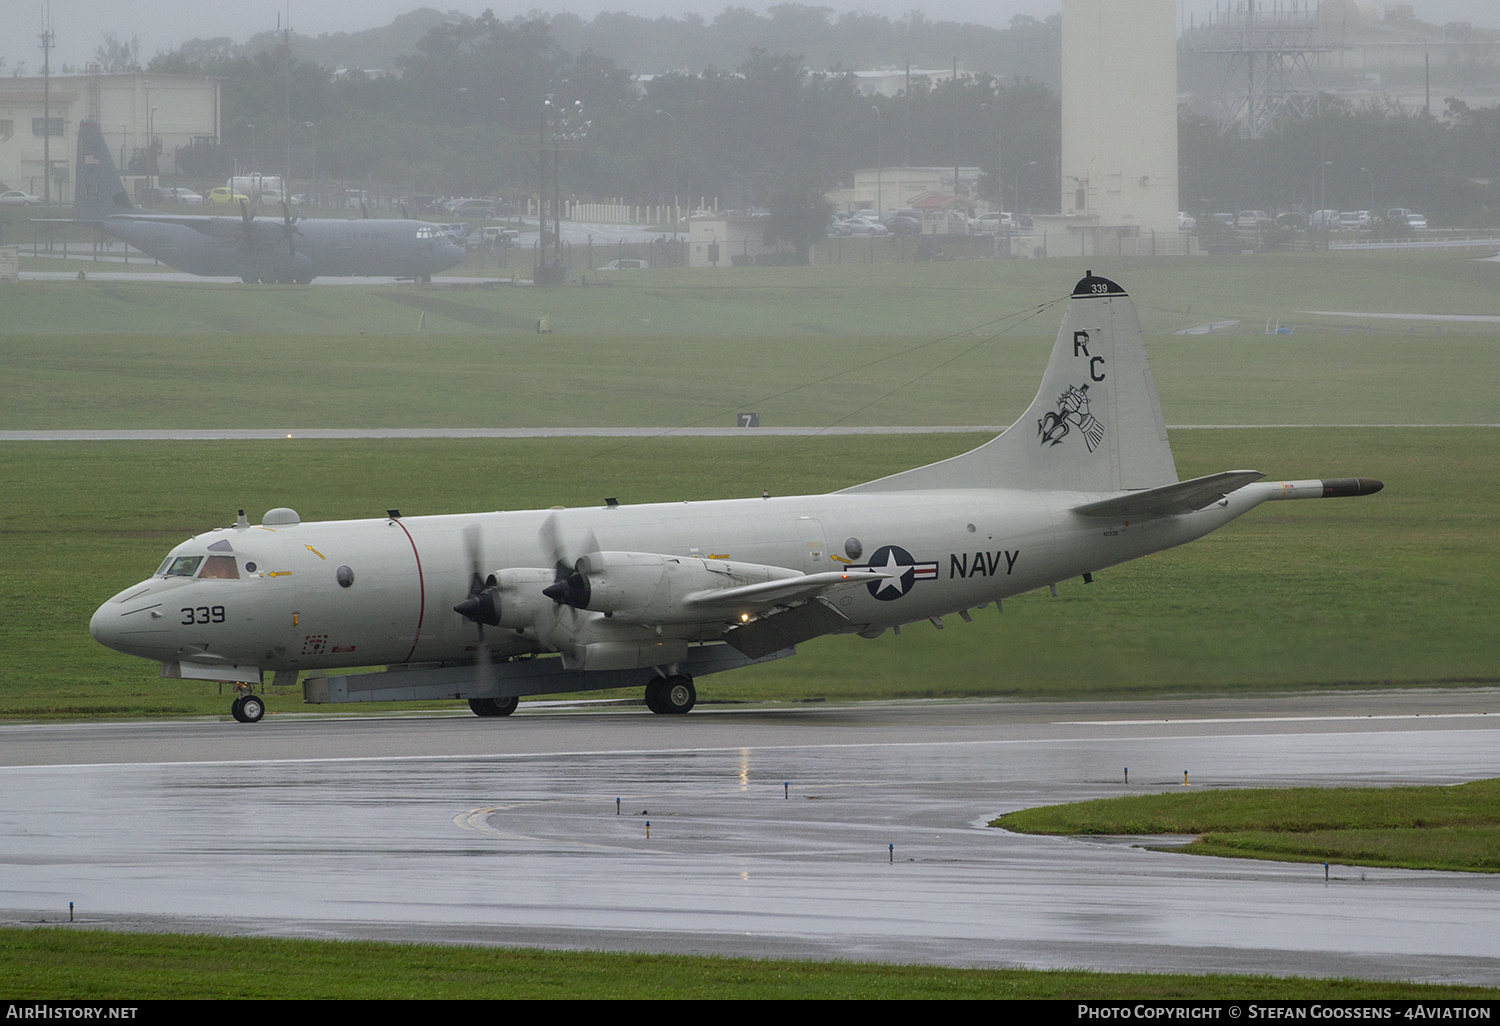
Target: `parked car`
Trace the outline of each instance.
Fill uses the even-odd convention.
[[[606,265],[595,269],[598,271],[605,271],[639,269],[647,269],[649,265],[648,261],[641,259],[622,258],[609,261]]]
[[[234,193],[227,187],[215,187],[210,191],[206,202],[210,204],[227,205],[233,205],[243,202],[248,203],[249,197],[239,193]]]
[[[1186,212],[1178,211],[1178,226],[1180,231],[1191,231],[1195,229],[1197,224],[1196,218],[1189,215]]]
[[[990,233],[1013,229],[1016,225],[1014,215],[1008,212],[996,211],[983,214],[978,217],[969,220],[968,227],[971,232]]]
[[[1278,227],[1299,229],[1307,227],[1307,219],[1302,213],[1294,212],[1284,212],[1276,217],[1275,223]]]
[[[161,187],[146,190],[142,197],[142,202],[149,204],[167,204],[174,203],[186,205],[201,205],[204,201],[203,196],[187,188]]]
[[[18,206],[27,207],[41,203],[40,198],[20,190],[8,190],[0,194],[0,206]]]
[[[842,233],[849,236],[882,236],[890,233],[885,225],[873,220],[860,217],[853,217],[842,222]]]
[[[457,216],[475,218],[494,219],[497,215],[497,204],[492,200],[471,198],[458,200],[448,205],[446,209],[446,213]]]
[[[502,228],[498,226],[490,226],[482,229],[482,236],[485,244],[491,248],[512,246],[518,244],[520,239],[520,231]]]
[[[907,215],[899,215],[888,219],[884,226],[889,232],[895,235],[922,235],[922,222]]]
[[[1308,226],[1313,229],[1320,230],[1332,230],[1340,227],[1340,212],[1336,210],[1322,209],[1313,212],[1309,217]]]
[[[1269,226],[1273,223],[1271,219],[1264,210],[1241,210],[1235,220],[1235,227],[1244,230],[1253,230]]]
[[[1371,211],[1346,211],[1339,214],[1338,227],[1348,230],[1357,230],[1369,228],[1372,224]]]
[[[1425,216],[1419,213],[1411,212],[1406,215],[1406,222],[1409,227],[1415,230],[1422,230],[1427,228],[1428,226]]]

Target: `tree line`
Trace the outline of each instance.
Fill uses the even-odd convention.
[[[563,43],[579,30],[571,16],[500,18],[488,12],[477,18],[448,19],[430,28],[400,62],[399,76],[333,75],[286,44],[235,47],[222,40],[195,41],[149,62],[153,72],[215,75],[222,80],[222,143],[182,151],[179,166],[203,180],[222,177],[237,164],[273,173],[290,157],[293,178],[341,180],[392,194],[533,195],[540,186],[539,151],[558,147],[558,182],[564,195],[655,205],[704,196],[730,207],[761,206],[822,193],[858,168],[886,164],[981,167],[980,194],[1011,208],[1018,192],[1034,213],[1059,208],[1060,101],[1056,89],[1036,78],[979,73],[935,81],[920,77],[895,97],[866,96],[849,70],[810,71],[804,53],[755,46],[733,66],[655,74],[640,81],[612,57]],[[1259,141],[1220,137],[1211,123],[1184,110],[1180,122],[1181,196],[1185,210],[1423,207],[1436,222],[1491,227],[1500,211],[1494,179],[1500,168],[1500,113],[1450,103],[1440,115],[1329,100],[1321,114]],[[1022,18],[997,34],[1060,53],[1060,28],[1055,17],[1044,23]],[[783,4],[761,28],[823,10]],[[730,10],[703,31],[740,17]]]

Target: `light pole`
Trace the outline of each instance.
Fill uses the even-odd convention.
[[[992,110],[996,116],[996,145],[997,161],[996,168],[997,208],[1003,209],[1004,203],[1003,172],[1002,167],[1003,145],[1003,139],[1000,112],[999,106],[985,102],[980,105],[982,109]],[[1019,173],[1018,171],[1017,192],[1017,206],[1019,209]]]
[[[157,107],[151,105],[148,112],[148,173],[150,186],[154,188],[159,184],[156,177],[157,172],[156,147],[154,132],[154,123]]]
[[[676,127],[675,118],[670,112],[658,109],[655,113],[667,117],[671,123],[672,127],[673,200],[673,216],[674,238],[677,232],[678,212],[678,182],[680,166],[680,158],[678,140],[678,131]]]
[[[1372,220],[1375,215],[1375,182],[1373,174],[1367,167],[1361,167],[1360,171],[1369,177],[1370,185],[1370,200],[1371,206],[1370,208]]]
[[[1326,172],[1328,167],[1332,166],[1334,162],[1331,160],[1325,160],[1320,167],[1322,201],[1318,209],[1325,209],[1327,204],[1326,183]]]
[[[314,132],[314,123],[310,121],[305,121],[303,125],[308,134],[309,146],[312,168],[311,180],[312,184],[308,197],[309,207],[316,203],[316,195],[318,190],[317,179],[316,144]],[[288,182],[284,198],[290,205],[290,187]]]
[[[883,169],[882,146],[882,125],[881,112],[878,106],[872,105],[871,109],[876,117],[877,153],[877,219],[883,219],[883,204],[882,181]]]

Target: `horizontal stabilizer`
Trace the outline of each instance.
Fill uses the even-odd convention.
[[[1215,474],[1125,494],[1075,507],[1073,512],[1092,517],[1109,517],[1180,514],[1195,511],[1220,500],[1230,493],[1263,477],[1262,473],[1250,469]]]
[[[874,580],[893,576],[888,571],[862,568],[858,570],[824,572],[751,584],[733,588],[705,590],[683,596],[682,607],[694,613],[714,613],[731,614],[742,611],[767,608],[772,605],[807,599],[838,588],[870,583]]]

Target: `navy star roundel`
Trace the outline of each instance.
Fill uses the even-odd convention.
[[[867,587],[874,598],[884,601],[899,599],[909,591],[917,580],[932,580],[938,577],[938,562],[918,563],[907,550],[899,546],[887,545],[877,549],[863,567],[855,566],[850,569],[866,568],[888,572],[893,575],[871,583]]]

